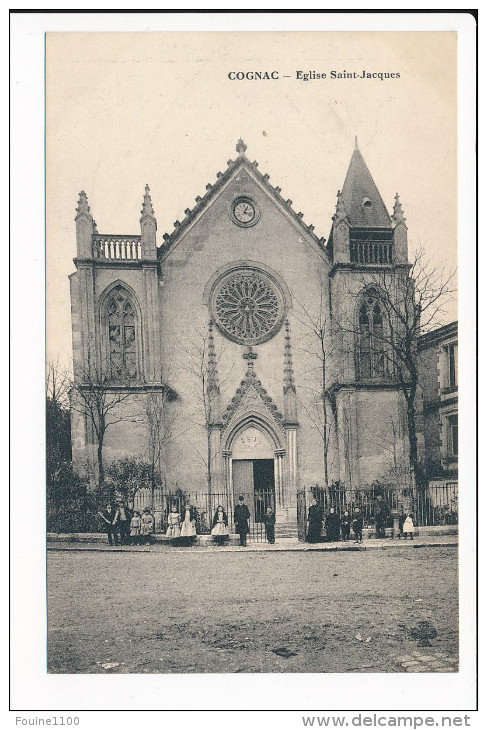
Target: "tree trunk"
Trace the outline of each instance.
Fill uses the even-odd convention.
[[[326,389],[325,391],[326,383],[325,379],[326,373],[326,364],[324,358],[322,361],[322,392],[323,414],[323,449],[324,469],[325,487],[328,487],[328,464],[327,459],[328,445],[327,422],[326,395]]]
[[[98,466],[99,486],[102,487],[104,486],[104,477],[103,454],[103,441],[99,440],[98,444],[97,453]]]

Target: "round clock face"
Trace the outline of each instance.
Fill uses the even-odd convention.
[[[234,221],[239,225],[245,227],[254,225],[257,222],[258,218],[257,208],[252,200],[248,198],[239,198],[232,203],[232,213]]]

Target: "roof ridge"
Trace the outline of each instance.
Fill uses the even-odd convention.
[[[186,230],[197,215],[203,210],[214,195],[225,183],[239,166],[249,168],[259,181],[281,206],[285,208],[306,234],[310,236],[322,250],[326,252],[326,237],[318,237],[314,232],[314,224],[306,225],[303,220],[303,214],[300,210],[297,214],[292,207],[292,199],[285,200],[281,195],[281,190],[279,186],[274,187],[269,183],[270,175],[266,173],[262,174],[258,169],[258,161],[251,162],[242,151],[235,160],[228,160],[225,172],[217,171],[215,183],[207,183],[206,192],[203,197],[199,196],[195,198],[195,205],[191,208],[185,208],[185,216],[182,221],[176,220],[174,224],[174,229],[172,233],[163,233],[163,243],[158,248],[159,256],[167,253],[178,238],[182,231]]]

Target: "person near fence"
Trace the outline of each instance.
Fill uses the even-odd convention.
[[[363,515],[360,509],[357,507],[353,511],[352,528],[355,538],[355,543],[362,543],[363,537]]]
[[[120,535],[120,541],[122,545],[127,545],[130,541],[130,524],[132,516],[132,512],[124,501],[120,501],[117,506],[117,522]]]
[[[326,517],[325,522],[325,526],[326,542],[334,542],[339,540],[340,536],[340,519],[338,515],[333,507],[330,507],[329,513]]]
[[[249,527],[250,513],[248,508],[244,501],[244,497],[240,494],[238,502],[234,509],[234,522],[236,531],[239,535],[240,541],[240,546],[247,546],[247,534],[250,532]]]
[[[184,539],[184,544],[191,545],[194,541],[196,537],[196,516],[194,508],[190,504],[186,504],[184,512],[181,516],[181,522],[180,537]]]
[[[374,510],[374,516],[376,531],[376,538],[385,538],[385,528],[387,519],[389,516],[389,510],[388,506],[381,495],[379,494],[376,499]]]
[[[275,526],[276,518],[274,510],[270,507],[268,507],[264,516],[263,520],[265,527],[267,541],[271,544],[275,544]]]
[[[141,534],[141,517],[139,511],[134,511],[130,524],[130,536],[132,544],[135,545],[140,544]]]
[[[341,534],[342,540],[347,541],[350,539],[350,533],[352,518],[348,510],[345,510],[341,518]]]
[[[414,526],[413,515],[412,513],[408,513],[405,518],[403,525],[403,533],[406,540],[409,534],[411,540],[413,540]]]
[[[114,541],[116,547],[119,542],[118,537],[117,516],[117,512],[109,502],[104,510],[98,513],[102,520],[103,529],[107,532],[108,544],[112,546]]]
[[[181,533],[180,525],[181,521],[180,515],[176,504],[174,504],[171,509],[168,515],[168,527],[166,532],[166,536],[174,540],[179,538]]]
[[[214,516],[212,524],[211,534],[214,538],[217,545],[223,545],[229,537],[228,522],[228,518],[222,506],[218,505],[217,509]]]
[[[307,528],[307,538],[308,542],[313,543],[319,542],[321,539],[321,533],[323,521],[323,514],[322,509],[318,504],[316,499],[313,499],[308,511]]]
[[[151,536],[153,531],[154,525],[154,519],[148,508],[144,508],[141,518],[141,541],[147,545],[151,545]]]

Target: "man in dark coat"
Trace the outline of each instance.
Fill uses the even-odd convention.
[[[385,538],[385,528],[387,519],[389,516],[389,510],[388,506],[383,499],[382,495],[378,495],[376,501],[374,511],[374,515],[376,531],[376,538]]]
[[[125,502],[122,501],[118,504],[116,520],[120,534],[120,540],[122,545],[128,545],[130,542],[130,523],[132,516],[132,511],[130,510]]]
[[[241,494],[239,497],[238,503],[235,507],[234,512],[234,517],[235,531],[239,534],[241,546],[246,546],[247,534],[250,532],[249,527],[250,513],[248,507],[244,503],[244,498]]]
[[[330,542],[338,541],[340,537],[340,521],[339,517],[336,513],[334,508],[332,507],[329,512],[325,520],[326,540]]]
[[[118,545],[118,537],[117,528],[118,510],[117,512],[109,502],[105,508],[106,509],[98,513],[102,520],[103,528],[107,533],[108,541],[109,545],[113,545],[113,538],[116,546]]]
[[[308,511],[308,523],[307,538],[308,542],[313,543],[319,542],[321,538],[321,533],[323,518],[322,508],[318,504],[316,499],[313,499]]]

